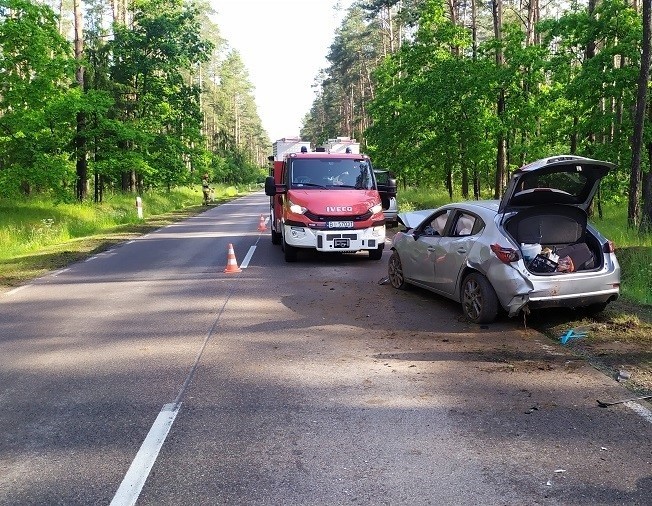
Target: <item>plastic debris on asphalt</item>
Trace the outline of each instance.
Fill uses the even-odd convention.
[[[389,282],[389,277],[385,277],[381,279],[380,279],[378,283],[378,284],[383,285],[388,284]]]
[[[621,369],[618,373],[617,380],[618,382],[622,382],[627,381],[630,379],[631,379],[631,375],[628,371],[622,370]]]
[[[576,330],[571,328],[567,331],[560,337],[560,341],[563,346],[565,344],[572,339],[574,339],[586,337],[587,332],[582,330]]]

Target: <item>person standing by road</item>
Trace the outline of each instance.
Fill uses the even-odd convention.
[[[202,183],[203,201],[203,205],[208,205],[208,204],[210,200],[210,190],[209,177],[207,173],[205,173],[202,178]]]

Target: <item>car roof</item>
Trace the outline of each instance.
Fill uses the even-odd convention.
[[[443,211],[449,209],[453,209],[470,212],[478,215],[486,221],[491,220],[497,214],[500,200],[479,200],[477,201],[463,201],[446,204],[437,208],[426,209],[402,213],[399,214],[399,218],[404,225],[409,228],[414,228],[420,225],[426,219],[434,213],[438,211]]]

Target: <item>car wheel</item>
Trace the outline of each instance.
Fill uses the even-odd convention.
[[[369,256],[370,260],[381,260],[383,252],[383,247],[382,245],[377,248],[373,250],[369,250]]]
[[[465,315],[472,323],[489,323],[495,320],[498,312],[498,298],[493,288],[488,280],[482,275],[478,273],[471,273],[464,279],[462,287],[462,307]]]
[[[277,232],[275,232],[272,228],[271,232],[271,236],[272,244],[276,245],[281,244],[282,238],[282,234]]]
[[[402,290],[407,288],[407,284],[404,278],[402,265],[400,257],[397,251],[393,251],[388,264],[388,276],[391,284],[394,288]]]

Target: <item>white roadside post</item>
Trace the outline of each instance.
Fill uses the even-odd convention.
[[[136,202],[137,214],[139,219],[143,219],[143,215],[142,200],[140,196],[137,196],[136,198]]]

